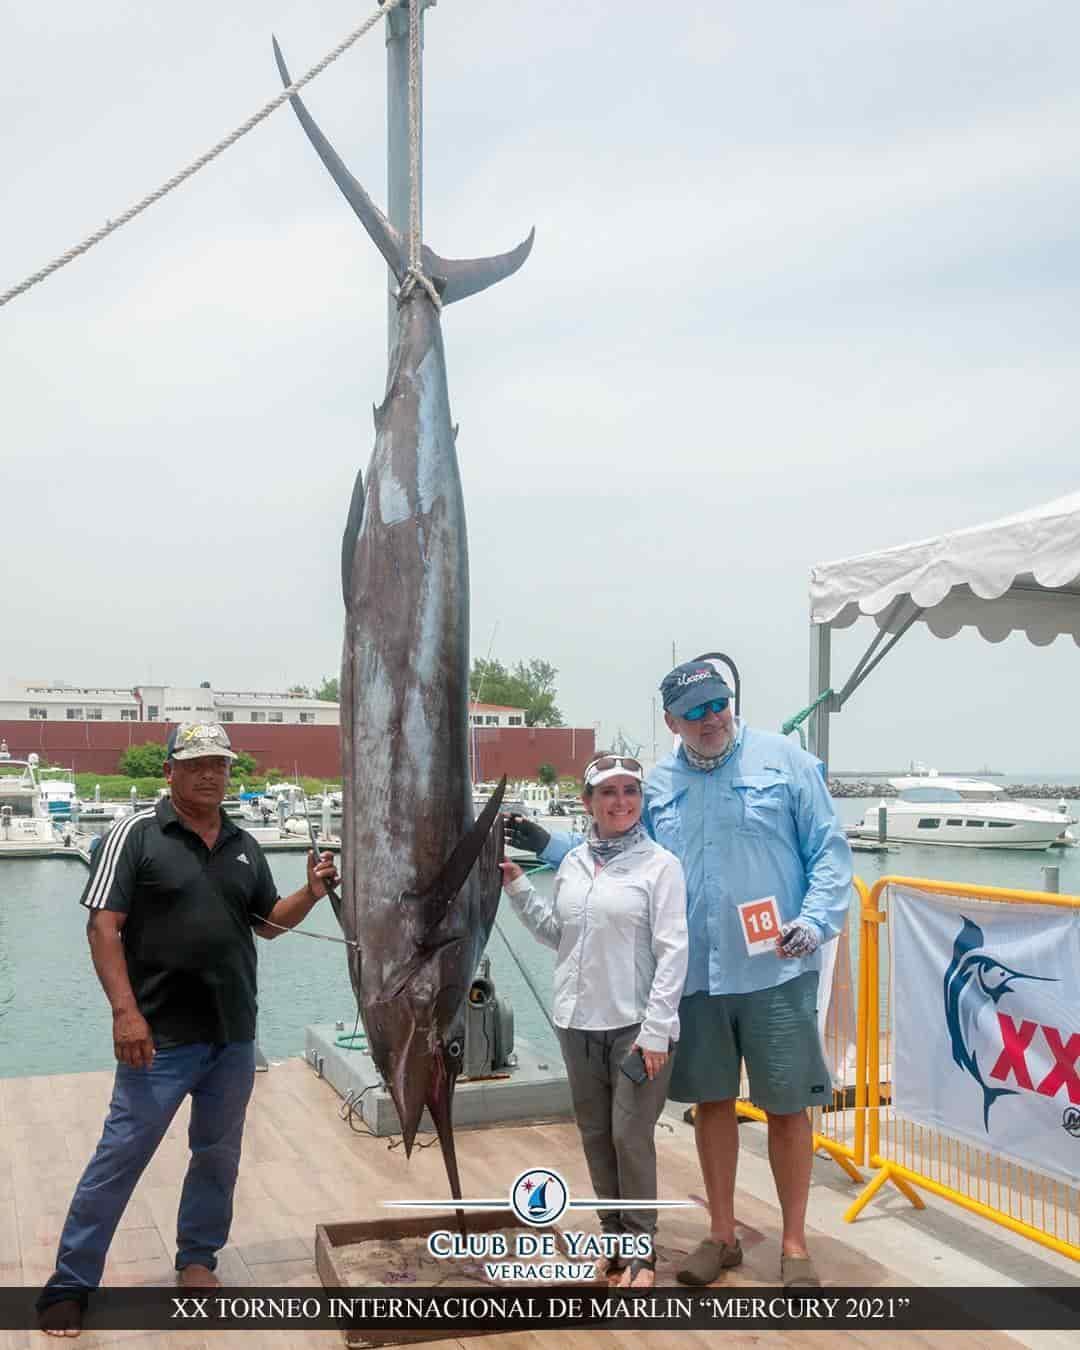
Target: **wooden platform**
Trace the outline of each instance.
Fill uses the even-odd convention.
[[[379,1200],[446,1194],[445,1172],[438,1147],[416,1151],[410,1163],[384,1140],[353,1134],[338,1114],[339,1098],[302,1060],[294,1058],[257,1077],[248,1122],[231,1241],[220,1258],[219,1275],[229,1286],[320,1286],[313,1255],[315,1224],[382,1217]],[[52,1271],[58,1236],[74,1187],[99,1137],[111,1088],[111,1072],[52,1077],[0,1079],[0,1284],[39,1287]],[[181,1111],[138,1188],[114,1241],[105,1275],[106,1285],[171,1284],[177,1203],[187,1160],[187,1107]],[[464,1193],[484,1198],[530,1166],[556,1166],[579,1196],[591,1193],[575,1128],[567,1123],[459,1130],[458,1145]],[[77,1343],[81,1347],[114,1344],[170,1350],[225,1350],[229,1346],[341,1347],[340,1332],[123,1333],[86,1331]],[[859,1223],[840,1239],[810,1231],[819,1270],[830,1285],[905,1285],[902,1272],[886,1268],[866,1253],[873,1247],[873,1224]],[[779,1267],[778,1214],[774,1207],[740,1190],[737,1206],[746,1261],[724,1285],[775,1285]],[[671,1346],[673,1332],[520,1332],[475,1340],[483,1350],[568,1347],[572,1350],[651,1350]],[[670,1199],[698,1196],[703,1191],[690,1129],[679,1123],[658,1128],[661,1194]],[[662,1213],[659,1242],[658,1283],[674,1284],[674,1268],[706,1231],[702,1209]],[[882,1345],[881,1333],[752,1333],[741,1340],[782,1348],[812,1338]],[[927,1333],[906,1337],[886,1332],[888,1344],[978,1346],[1015,1344],[1007,1336]],[[0,1350],[49,1345],[40,1333],[0,1332]],[[714,1345],[715,1332],[682,1332],[678,1344]],[[595,1215],[586,1214],[580,1226],[595,1230]]]

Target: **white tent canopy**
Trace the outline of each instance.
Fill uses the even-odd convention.
[[[879,625],[894,631],[903,615],[896,602],[904,597],[924,611],[921,620],[937,637],[951,637],[964,627],[975,626],[986,640],[997,643],[1016,630],[1024,631],[1035,645],[1045,645],[1065,633],[1080,645],[1080,496],[1079,492],[994,522],[812,568],[810,585],[811,621],[846,629],[861,615],[875,616]]]
[[[837,711],[904,632],[918,621],[941,639],[953,636],[965,627],[974,627],[987,641],[1000,642],[1012,632],[1021,630],[1035,645],[1046,645],[1065,633],[1080,646],[1080,492],[987,524],[811,568],[810,586],[811,653],[810,692],[812,702],[830,688],[830,629],[850,627],[860,616],[872,616],[880,630],[845,686],[822,704],[810,720],[810,749],[827,760],[829,712]],[[881,651],[874,653],[887,633],[891,639]]]

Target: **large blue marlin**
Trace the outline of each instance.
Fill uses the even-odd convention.
[[[462,1061],[461,1008],[494,919],[501,889],[502,830],[492,828],[501,804],[502,786],[474,823],[468,751],[469,589],[466,524],[450,409],[439,309],[422,285],[406,284],[399,299],[398,330],[382,404],[375,411],[376,441],[365,479],[357,475],[342,544],[342,576],[346,615],[340,694],[343,766],[342,899],[339,917],[345,934],[359,945],[349,970],[374,1059],[397,1107],[408,1154],[426,1104],[440,1138],[452,1193],[461,1196],[452,1127],[452,1095]],[[308,137],[400,283],[409,275],[406,243],[349,172],[295,94],[290,101]],[[516,272],[532,248],[532,233],[516,250],[494,258],[448,261],[423,248],[422,270],[446,306]],[[287,87],[291,80],[275,40],[276,63]]]
[[[1030,975],[1008,968],[985,953],[976,951],[984,945],[984,934],[978,925],[964,917],[962,927],[954,942],[953,957],[944,975],[944,996],[946,1019],[955,1063],[971,1075],[981,1087],[984,1097],[984,1127],[989,1131],[989,1109],[999,1096],[1016,1095],[1015,1089],[989,1087],[983,1079],[974,1044],[979,1017],[988,1006],[995,1007],[1003,996],[1013,992],[1011,980],[1030,980],[1055,982],[1052,978]]]

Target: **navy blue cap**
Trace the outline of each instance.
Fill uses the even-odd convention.
[[[709,701],[722,698],[732,699],[732,691],[718,673],[714,665],[708,661],[692,661],[677,666],[665,677],[660,686],[664,710],[676,716],[682,716],[691,709]]]

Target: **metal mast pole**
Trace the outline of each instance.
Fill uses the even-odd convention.
[[[420,5],[421,33],[421,52],[423,43],[423,10],[436,4],[436,0],[405,0],[386,19],[387,89],[388,216],[392,225],[407,239],[409,228],[410,189],[409,162],[409,75],[408,42],[409,5]],[[388,351],[392,353],[396,340],[397,328],[396,279],[388,268]],[[422,176],[418,188],[422,212]],[[422,63],[421,59],[421,111],[422,107]],[[421,115],[421,162],[423,139]]]
[[[810,645],[809,694],[811,703],[830,687],[831,673],[831,625],[810,622]],[[809,716],[807,749],[823,762],[828,771],[830,751],[830,716],[834,699],[830,698],[816,708]]]

